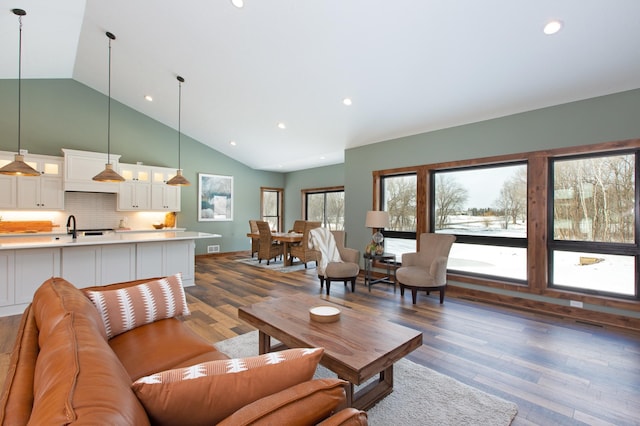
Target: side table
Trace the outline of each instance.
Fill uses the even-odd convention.
[[[394,294],[396,291],[396,255],[392,253],[370,254],[365,253],[363,256],[365,269],[365,285],[367,285],[370,293],[372,285],[379,283],[393,284]],[[387,264],[387,275],[377,279],[373,279],[372,277],[373,261],[378,261]]]

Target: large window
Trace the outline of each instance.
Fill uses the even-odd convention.
[[[637,296],[638,251],[636,222],[638,199],[638,191],[636,187],[636,152],[611,155],[595,155],[556,159],[551,162],[553,189],[550,198],[550,204],[553,212],[550,233],[553,237],[550,242],[551,285],[555,287],[610,295]]]
[[[282,231],[283,188],[273,188],[261,187],[261,214],[262,220],[268,222],[272,230],[277,231]]]
[[[453,234],[457,237],[450,254],[448,265],[448,269],[463,273],[525,281],[527,276],[527,165],[522,163],[496,166],[487,166],[450,170],[432,171],[431,212],[431,227],[435,232]]]
[[[401,175],[385,176],[381,177],[382,210],[389,212],[389,227],[383,230],[385,251],[396,255],[399,262],[403,253],[416,251],[417,207],[417,176],[415,172]]]
[[[304,200],[305,220],[321,222],[323,227],[333,230],[344,230],[344,191],[343,187],[337,187],[335,188],[325,188],[309,190],[303,190]]]

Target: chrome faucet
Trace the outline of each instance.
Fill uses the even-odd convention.
[[[71,234],[72,235],[72,239],[77,239],[76,219],[74,215],[70,215],[68,218],[66,225],[67,230],[67,234]],[[72,229],[70,229],[71,222],[73,222],[73,226]]]

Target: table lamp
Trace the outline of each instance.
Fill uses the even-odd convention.
[[[376,229],[376,233],[374,233],[372,238],[377,247],[376,252],[382,252],[383,250],[382,244],[384,237],[380,230],[385,228],[389,226],[389,216],[388,212],[382,211],[368,211],[366,215],[365,225],[366,227]]]

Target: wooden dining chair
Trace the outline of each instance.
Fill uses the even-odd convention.
[[[321,226],[321,222],[317,222],[305,221],[305,225],[303,231],[303,236],[301,242],[298,244],[290,246],[290,251],[291,263],[293,262],[293,258],[297,258],[304,263],[306,270],[307,266],[307,262],[315,261],[317,267],[318,254],[317,250],[308,247],[309,237],[309,232],[313,229],[317,228]]]
[[[251,238],[251,257],[253,258],[255,253],[256,254],[257,254],[259,249],[259,243],[260,239],[258,238]],[[250,229],[250,233],[254,234],[258,234],[259,232],[257,224],[257,220],[249,220]]]
[[[256,221],[260,237],[259,240],[258,259],[261,264],[262,259],[266,259],[268,266],[271,259],[275,260],[279,255],[282,259],[283,253],[283,246],[274,241],[272,238],[271,230],[268,223],[264,221]]]

